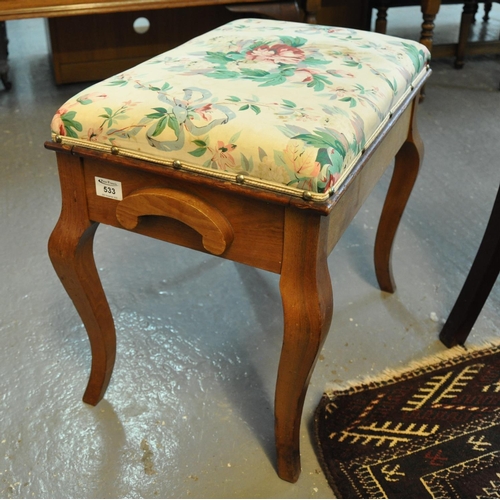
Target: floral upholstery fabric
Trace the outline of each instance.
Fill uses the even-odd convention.
[[[62,142],[99,148],[112,146],[121,154],[140,155],[145,159],[168,162],[177,160],[188,167],[203,169],[210,175],[227,174],[262,180],[271,189],[285,186],[289,189],[329,195],[342,179],[375,136],[380,127],[426,70],[430,56],[426,48],[417,42],[359,30],[258,19],[246,19],[231,22],[122,73],[94,85],[69,100],[56,112],[51,125],[53,135]]]

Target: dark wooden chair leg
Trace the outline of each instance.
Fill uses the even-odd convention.
[[[407,140],[396,155],[394,170],[380,219],[375,241],[374,256],[376,276],[381,290],[391,293],[395,291],[396,287],[392,271],[392,250],[394,241],[401,218],[417,178],[424,152],[424,146],[417,129],[416,116],[416,110],[417,102],[415,101]]]
[[[12,86],[8,76],[9,71],[8,56],[8,42],[6,30],[6,25],[4,21],[0,21],[0,80],[4,86],[6,90],[10,90]]]
[[[464,344],[488,297],[500,272],[500,189],[499,189],[488,224],[477,254],[459,296],[440,334],[440,340],[448,347]]]
[[[299,430],[304,400],[311,375],[321,348],[329,330],[333,311],[333,299],[331,283],[327,265],[327,243],[326,218],[315,214],[309,214],[297,209],[287,209],[285,217],[285,237],[280,286],[284,312],[284,339],[278,371],[275,400],[275,431],[277,452],[278,474],[281,478],[293,483],[298,479],[300,472]]]
[[[116,345],[114,322],[96,268],[93,255],[93,240],[98,224],[88,220],[83,173],[79,158],[68,155],[58,155],[59,172],[62,191],[62,209],[60,218],[49,239],[49,255],[56,272],[77,310],[83,322],[90,340],[92,355],[92,365],[88,384],[83,399],[87,404],[96,405],[102,398],[108,385],[114,365]]]

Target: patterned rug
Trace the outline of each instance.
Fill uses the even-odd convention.
[[[324,395],[316,412],[314,424],[319,455],[323,469],[336,496],[348,498],[500,498],[500,346],[474,351],[457,351],[466,353],[437,363],[421,366],[405,373],[366,383],[346,390],[330,392]]]

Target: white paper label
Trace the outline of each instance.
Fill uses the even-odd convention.
[[[100,196],[117,200],[123,200],[122,191],[122,187],[121,182],[103,178],[95,177],[96,193],[99,197]]]

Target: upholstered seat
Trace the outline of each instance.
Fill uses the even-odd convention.
[[[326,259],[387,167],[395,159],[393,175],[382,214],[375,244],[375,270],[381,289],[391,293],[395,288],[391,268],[391,253],[396,231],[421,163],[423,148],[416,126],[419,94],[429,74],[427,49],[418,43],[361,31],[264,20],[244,20],[231,23],[87,89],[63,105],[52,120],[53,141],[45,145],[57,153],[62,196],[62,213],[49,241],[49,252],[54,268],[78,310],[88,334],[92,351],[92,366],[84,401],[95,406],[104,396],[114,366],[116,346],[114,323],[93,258],[93,237],[100,222],[279,274],[284,316],[284,335],[276,385],[275,424],[278,476],[296,482],[300,472],[299,438],[302,409],[309,380],[331,323],[334,298]]]
[[[251,185],[294,194],[308,191],[316,201],[327,199],[335,185],[342,181],[360,156],[425,72],[429,54],[420,44],[374,33],[362,33],[352,29],[307,25],[267,20],[248,19],[230,23],[125,72],[90,87],[63,105],[52,121],[52,132],[64,143],[106,150],[113,148],[118,154],[172,165],[173,161],[181,162],[183,167],[217,177],[236,181],[238,175],[248,176]]]

